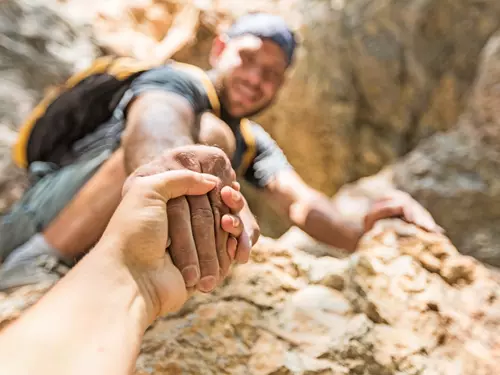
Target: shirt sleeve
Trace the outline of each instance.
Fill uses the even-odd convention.
[[[280,148],[267,132],[258,124],[252,123],[252,131],[255,137],[256,149],[256,154],[254,159],[250,165],[244,176],[245,180],[257,188],[263,188],[271,182],[276,176],[280,172],[287,170],[293,170],[293,168]]]
[[[124,118],[127,107],[132,101],[136,97],[146,92],[161,90],[166,92],[178,94],[187,100],[191,105],[196,115],[200,114],[211,109],[210,102],[208,96],[201,80],[194,75],[181,69],[166,65],[161,67],[152,69],[142,74],[132,82],[129,88],[122,98],[115,111],[115,117],[119,117]]]

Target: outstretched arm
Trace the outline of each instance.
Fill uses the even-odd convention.
[[[195,123],[195,113],[189,102],[179,95],[160,91],[150,91],[139,96],[129,106],[127,117],[126,128],[122,140],[125,156],[125,165],[128,175],[138,167],[147,163],[161,155],[167,150],[182,146],[194,144],[199,128]]]
[[[273,201],[277,203],[289,217],[292,222],[313,237],[323,243],[350,251],[354,251],[362,234],[372,228],[376,221],[391,217],[400,217],[429,231],[434,231],[438,232],[443,230],[434,221],[431,215],[417,202],[408,194],[394,189],[386,192],[382,199],[377,200],[364,215],[364,220],[360,222],[355,222],[344,217],[335,203],[319,192],[311,188],[293,171],[289,170],[280,172],[267,186],[267,191],[271,196]]]
[[[316,239],[329,245],[345,249],[349,251],[354,251],[363,231],[361,225],[345,220],[332,202],[323,194],[315,190],[306,184],[294,170],[287,170],[279,173],[266,187],[266,194],[270,196],[271,200],[275,203],[276,207],[289,217],[293,224],[297,226]]]

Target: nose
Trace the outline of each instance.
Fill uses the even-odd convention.
[[[262,75],[261,69],[257,66],[254,66],[249,69],[247,77],[248,83],[255,87],[259,86],[261,81]]]

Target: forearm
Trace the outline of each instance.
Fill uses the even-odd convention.
[[[357,244],[362,234],[362,229],[360,224],[344,219],[342,215],[332,202],[320,194],[316,194],[312,197],[299,200],[291,205],[289,209],[289,216],[293,223],[317,240],[332,246],[344,249],[351,252],[355,251]]]
[[[122,142],[125,154],[125,167],[128,174],[140,166],[148,163],[162,154],[167,150],[196,143],[199,131],[199,127],[196,123],[194,114],[186,100],[176,95],[170,95],[166,93],[158,93],[152,92],[139,97],[133,104],[128,113],[127,126]]]
[[[119,266],[115,260],[101,256],[101,249],[97,248],[87,256],[43,298],[23,316],[4,331],[0,336],[0,365],[3,373],[14,375],[21,374],[57,375],[76,374],[129,374],[133,370],[143,334],[148,323],[146,307],[132,276],[124,266]],[[19,356],[19,348],[22,348],[23,356]]]

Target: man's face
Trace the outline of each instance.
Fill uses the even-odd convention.
[[[214,45],[212,53],[212,63],[217,71],[222,75],[222,102],[229,114],[235,117],[241,117],[250,116],[263,110],[272,103],[283,83],[287,66],[286,56],[282,49],[274,42],[270,40],[261,39],[252,35],[246,35],[230,39],[225,43],[219,39]]]

